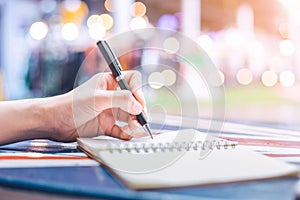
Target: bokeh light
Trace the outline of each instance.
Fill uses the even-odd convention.
[[[113,0],[105,0],[104,5],[105,9],[110,12],[113,12],[112,1]]]
[[[212,70],[212,71],[208,73],[205,77],[205,79],[210,85],[214,87],[218,87],[223,86],[223,85],[225,81],[225,76],[223,72],[219,70],[216,71]]]
[[[297,0],[278,0],[282,5],[286,7],[289,12],[298,11],[297,9],[299,5],[299,1]]]
[[[236,75],[237,80],[240,84],[245,85],[247,85],[251,83],[253,79],[253,73],[251,72],[252,71],[246,68],[242,68],[244,69],[240,69]]]
[[[272,87],[273,86],[277,83],[278,79],[278,78],[277,74],[274,71],[269,70],[265,71],[262,75],[261,80],[264,85],[268,87]]]
[[[67,23],[63,25],[61,32],[63,38],[68,41],[71,41],[76,39],[79,33],[79,30],[77,26],[75,25],[77,24],[71,23]]]
[[[283,56],[292,56],[290,55],[294,54],[295,50],[294,44],[289,40],[284,40],[280,42],[280,51]]]
[[[157,23],[157,26],[160,28],[173,30],[177,30],[179,26],[179,23],[177,19],[174,15],[168,14],[164,14],[166,15],[162,15],[159,19]]]
[[[225,80],[225,76],[223,72],[219,70],[218,69],[218,73],[220,82],[215,85],[220,86],[224,84]]]
[[[108,30],[111,28],[112,28],[113,24],[113,18],[108,14],[101,14],[99,17],[102,24],[105,29]]]
[[[288,70],[281,72],[280,75],[280,82],[283,87],[290,87],[294,85],[295,81],[295,76],[293,72]]]
[[[32,24],[29,31],[31,37],[36,40],[40,40],[46,37],[48,33],[48,26],[43,22],[36,22]]]
[[[101,20],[102,20],[99,15],[91,15],[87,20],[87,26],[89,27],[95,23],[102,23]]]
[[[80,7],[81,3],[81,0],[65,0],[64,3],[64,5],[66,9],[67,10],[71,12],[77,11]]]
[[[57,2],[54,0],[42,0],[40,3],[40,7],[43,12],[47,13],[51,13],[51,12],[55,11],[55,10],[57,6]]]
[[[164,78],[164,85],[167,86],[172,86],[176,81],[176,73],[172,70],[168,69],[161,72],[161,73]]]
[[[145,15],[146,13],[146,6],[141,2],[136,2],[132,4],[130,10],[131,8],[131,12],[132,16],[137,17],[141,17]]]
[[[164,76],[159,72],[154,72],[150,74],[148,78],[148,84],[149,84],[151,88],[156,89],[161,89],[159,88],[163,87],[164,83]]]
[[[223,72],[219,70],[218,70],[216,74],[213,70],[208,76],[209,77],[206,77],[210,84],[215,87],[219,87],[223,85],[225,81],[225,76]]]
[[[224,3],[230,3],[230,1],[197,1],[197,5],[187,1],[170,2],[158,1],[151,2],[139,0],[122,2],[115,0],[92,1],[76,0],[39,0],[34,3],[26,0],[21,4],[12,2],[8,7],[4,2],[1,25],[3,30],[2,38],[3,53],[8,55],[17,55],[15,63],[8,59],[3,59],[3,77],[7,69],[10,65],[21,71],[16,73],[22,80],[17,77],[11,80],[3,78],[4,91],[0,95],[4,99],[37,96],[45,91],[51,95],[50,89],[61,91],[60,85],[49,84],[48,76],[38,77],[39,84],[35,79],[29,80],[26,73],[33,73],[29,67],[37,64],[32,63],[24,68],[24,63],[47,58],[57,61],[57,66],[68,65],[71,57],[79,65],[82,58],[89,53],[98,40],[106,39],[123,34],[127,37],[126,33],[135,34],[126,41],[118,42],[119,54],[128,49],[140,49],[134,53],[122,56],[120,62],[129,69],[142,66],[141,72],[145,75],[145,82],[151,85],[144,91],[162,88],[161,92],[149,93],[153,98],[148,105],[167,94],[163,93],[167,87],[185,92],[186,87],[194,86],[190,88],[202,102],[210,100],[208,95],[202,93],[206,86],[224,87],[229,97],[228,105],[235,109],[235,98],[242,96],[254,94],[255,98],[249,98],[249,101],[241,102],[246,106],[254,107],[261,104],[277,98],[290,99],[287,103],[300,100],[292,94],[298,88],[300,73],[300,60],[299,55],[300,0],[275,0],[266,13],[262,8],[266,4],[249,1],[238,1],[233,5],[224,7]],[[97,71],[102,69],[97,60],[80,72],[80,83]],[[196,63],[200,71],[204,70],[206,74],[201,77],[195,77],[190,65],[178,55],[183,53],[186,59]],[[188,48],[185,41],[176,35],[179,31],[193,41],[196,46]],[[14,48],[13,41],[20,41],[25,43],[18,53]],[[17,90],[7,89],[5,85],[7,80],[13,89],[17,83],[15,80],[19,81]],[[211,63],[217,67],[215,71],[210,69],[206,71],[204,67]],[[61,82],[61,73],[51,74],[55,78]],[[216,19],[216,12],[222,10],[220,20]],[[237,112],[233,111],[227,116],[239,117]],[[262,115],[253,116],[250,112],[249,117],[259,120]],[[151,47],[156,45],[161,49],[156,50]],[[185,84],[186,79],[194,84]],[[36,89],[35,85],[44,86]],[[265,95],[255,96],[261,92]],[[52,51],[60,52],[52,55]],[[208,61],[204,56],[209,56]]]
[[[198,37],[197,42],[205,51],[210,51],[212,49],[213,45],[213,41],[211,37],[207,35],[202,35]]]
[[[103,39],[104,35],[105,37],[106,32],[105,27],[100,23],[96,23],[92,24],[89,28],[89,34],[92,39],[96,40]]]
[[[145,18],[141,17],[134,17],[130,22],[130,26],[131,30],[142,29],[147,27],[147,23],[148,23]]]
[[[178,40],[177,39],[173,37],[168,37],[170,38],[165,39],[163,43],[163,47],[166,52],[172,54],[176,54],[174,53],[178,52],[179,48],[180,48],[180,44]]]

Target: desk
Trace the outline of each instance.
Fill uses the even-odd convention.
[[[80,200],[97,200],[100,198],[95,198],[91,197],[74,195],[65,195],[58,193],[53,193],[38,191],[36,191],[25,189],[14,188],[10,187],[0,186],[0,193],[3,198],[1,199],[21,199],[40,200],[49,200],[47,199],[56,200],[75,200],[73,199]]]
[[[294,195],[294,187],[297,182],[297,178],[290,178],[251,182],[199,187],[194,187],[175,189],[167,189],[144,191],[133,191],[126,188],[116,179],[109,174],[106,170],[80,152],[76,148],[76,144],[64,144],[47,141],[28,141],[1,147],[0,162],[0,193],[6,196],[10,196],[14,199],[21,197],[25,197],[31,199],[72,199],[74,196],[77,199],[170,199],[229,199],[233,200],[242,199],[293,199]],[[244,135],[252,138],[256,135],[267,135],[271,136],[276,135],[277,140],[283,133],[285,139],[289,135],[294,141],[297,136],[298,132],[284,129],[273,129],[268,123],[268,126],[261,126],[261,124],[252,124],[230,123],[222,132],[221,137],[233,137],[233,135],[239,135],[238,139]],[[298,164],[298,154],[286,156],[279,152],[281,158],[289,161]],[[177,129],[178,127],[174,121],[171,124],[163,124],[164,129]],[[24,162],[18,163],[9,156],[15,156],[19,159],[27,159],[26,166],[22,166]],[[155,128],[162,128],[161,124],[152,124],[151,126]],[[44,145],[34,147],[29,144],[40,144]],[[24,157],[28,152],[32,159]],[[204,130],[206,127],[198,127],[199,130]],[[13,166],[5,166],[5,162]],[[300,151],[296,147],[295,152]],[[202,124],[206,123],[204,119]]]
[[[293,189],[297,179],[293,178],[273,180],[254,182],[230,184],[214,186],[198,187],[175,189],[168,189],[148,191],[143,191],[137,192],[128,190],[111,179],[103,179],[99,178],[100,173],[104,173],[100,167],[63,167],[59,168],[29,168],[20,170],[14,169],[0,170],[0,181],[2,186],[13,188],[24,189],[22,190],[15,190],[15,194],[11,191],[11,196],[20,194],[27,196],[31,195],[45,197],[52,197],[66,199],[71,198],[65,195],[89,198],[122,199],[207,199],[230,199],[234,200],[247,199],[292,199],[294,194]],[[43,191],[43,193],[32,192],[32,188],[36,191]],[[26,180],[30,176],[32,180]],[[4,180],[3,177],[5,177],[10,180]]]

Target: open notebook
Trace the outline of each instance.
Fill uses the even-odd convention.
[[[124,184],[133,189],[147,189],[164,188],[227,183],[234,182],[266,179],[297,175],[299,171],[298,167],[293,165],[281,162],[239,146],[234,143],[211,136],[192,129],[176,131],[162,133],[155,136],[153,140],[146,138],[134,139],[130,141],[123,141],[105,136],[94,138],[78,138],[78,146],[91,157],[105,166],[119,178]]]

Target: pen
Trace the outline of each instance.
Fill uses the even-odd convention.
[[[127,90],[131,91],[127,83],[122,74],[122,68],[116,56],[109,46],[107,42],[105,40],[101,40],[97,42],[97,45],[102,54],[103,55],[106,62],[109,66],[110,70],[111,70],[114,77],[118,83],[119,87],[123,90]],[[153,139],[153,138],[149,125],[146,120],[144,115],[142,111],[140,114],[136,115],[137,120],[142,126],[147,134]]]

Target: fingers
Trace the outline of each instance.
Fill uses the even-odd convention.
[[[141,104],[134,98],[131,92],[126,90],[116,91],[105,91],[99,90],[101,91],[96,91],[95,100],[95,109],[100,112],[106,109],[111,108],[119,108],[131,114],[136,115],[142,112],[143,109]]]
[[[113,114],[114,118],[116,121],[125,122],[128,124],[128,129],[129,127],[130,131],[135,131],[137,129],[142,128],[142,127],[136,119],[136,117],[132,115],[131,115],[124,111],[120,109],[113,109]]]
[[[109,134],[105,134],[116,138],[119,138],[125,140],[129,140],[133,138],[133,137],[137,138],[147,136],[147,134],[143,129],[138,123],[136,120],[131,120],[131,123],[128,123],[128,126],[120,127],[116,125],[115,124],[112,130]]]
[[[114,126],[110,129],[112,130],[106,133],[105,134],[112,137],[119,138],[125,140],[129,140],[133,137],[131,136],[124,131],[126,130],[121,130],[123,129],[116,125],[112,125]],[[126,128],[127,127],[123,128],[126,129]]]
[[[131,136],[135,138],[137,138],[147,136],[147,134],[144,130],[142,126],[139,124],[137,120],[133,119],[132,119],[128,122],[128,126],[131,131]]]
[[[115,119],[112,112],[113,112],[112,110],[108,109],[100,114],[98,117],[98,134],[103,134],[117,138],[118,138],[126,140],[129,140],[133,137],[128,134],[132,132],[128,130],[128,126],[122,127],[122,128],[115,124]]]
[[[131,118],[128,122],[128,126],[130,130],[134,132],[135,131],[138,129],[142,129],[142,127],[139,123],[135,118],[131,117]]]
[[[133,137],[125,132],[133,132],[137,129],[142,128],[140,124],[137,121],[134,115],[140,114],[143,110],[146,111],[146,104],[144,96],[142,90],[142,78],[140,73],[136,71],[124,71],[124,77],[132,91],[122,90],[115,90],[117,86],[117,83],[111,73],[102,73],[98,75],[97,86],[95,89],[94,98],[94,105],[95,111],[99,112],[99,114],[105,110],[113,108],[112,118],[122,121],[127,122],[129,126],[122,127],[122,128],[117,125],[110,123],[109,128],[107,127],[109,123],[101,124],[100,126],[104,134],[114,137],[123,139],[128,140]],[[113,123],[116,120],[112,120]],[[148,114],[144,112],[146,115]]]
[[[129,113],[122,110],[118,108],[114,108],[112,111],[114,117],[116,121],[127,122],[128,122],[131,117],[131,115]]]
[[[133,70],[129,71],[125,71],[124,73],[124,77],[126,80],[134,96],[141,104],[143,108],[146,106],[146,102],[142,91],[142,76],[140,72]]]
[[[146,103],[142,90],[142,76],[140,72],[133,70],[129,70],[131,71],[125,71],[123,72],[125,80],[126,80],[128,84],[131,89],[131,92],[136,101],[138,101],[142,107],[147,117],[146,107]],[[116,89],[117,85],[117,83],[115,79],[111,73],[100,73],[93,77],[98,79],[97,87],[96,88],[96,92],[100,90],[107,91],[112,91]],[[128,97],[132,95],[126,94],[122,94],[124,95],[130,95]],[[128,100],[124,96],[124,100]],[[105,109],[106,108],[108,108],[106,103]],[[117,103],[114,107],[118,105],[118,101]],[[110,105],[112,104],[107,104]],[[141,112],[137,113],[138,114]]]

